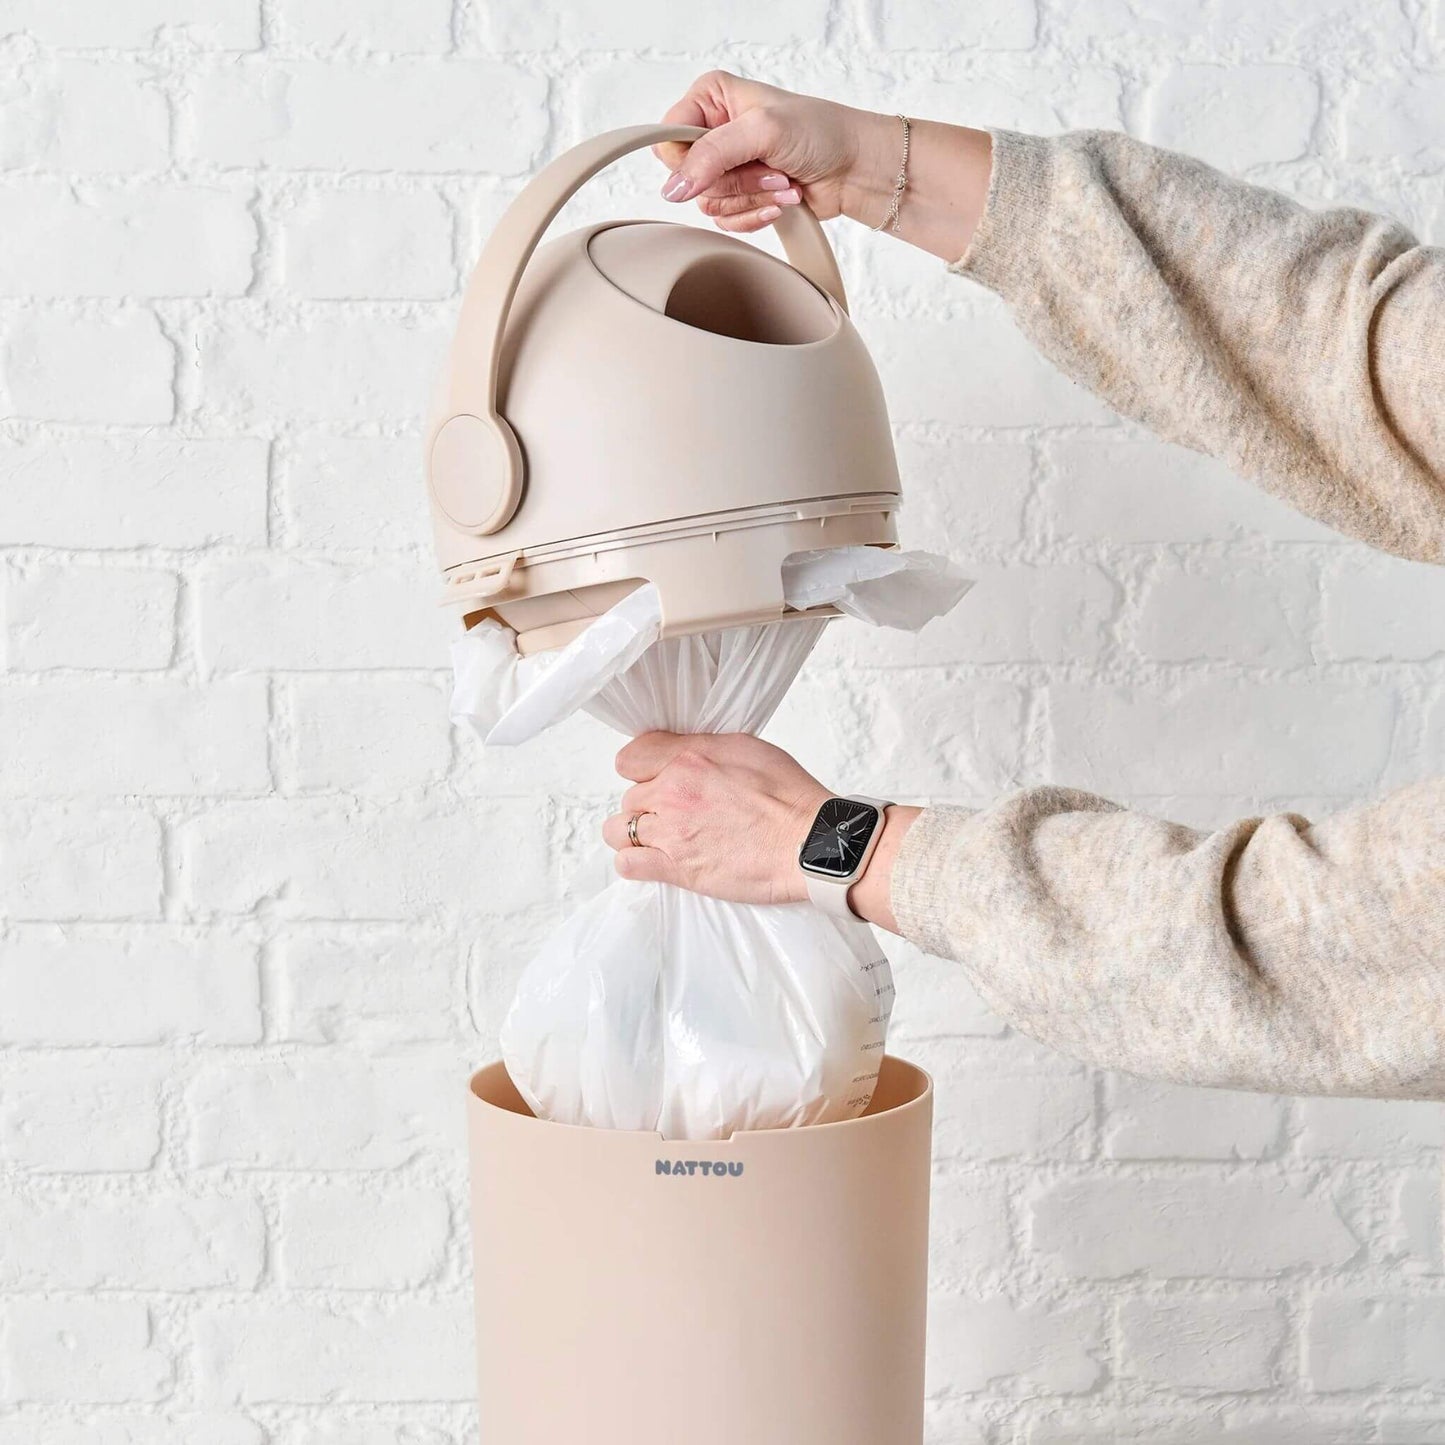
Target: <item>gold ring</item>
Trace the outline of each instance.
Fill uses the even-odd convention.
[[[634,814],[630,817],[627,826],[627,836],[632,847],[644,847],[638,836],[638,824],[641,817],[650,814],[644,812]]]

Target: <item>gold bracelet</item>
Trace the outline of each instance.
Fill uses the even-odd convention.
[[[902,156],[888,211],[880,224],[872,229],[876,232],[887,231],[897,234],[900,229],[900,206],[907,185],[911,132],[911,122],[909,117],[900,113],[897,117],[902,124],[903,136]]]

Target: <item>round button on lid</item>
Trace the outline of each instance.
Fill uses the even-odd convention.
[[[450,417],[435,434],[429,457],[428,478],[433,497],[444,514],[459,529],[483,536],[503,528],[514,514],[521,498],[523,468],[521,454],[514,433],[503,418],[461,414]]]

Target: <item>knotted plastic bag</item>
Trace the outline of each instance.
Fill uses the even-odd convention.
[[[830,1122],[859,1115],[870,1102],[883,1052],[894,990],[889,965],[867,924],[826,914],[810,904],[748,905],[715,900],[662,884],[619,880],[577,909],[526,967],[502,1031],[503,1056],[514,1083],[538,1117],[574,1124],[659,1132],[668,1138],[722,1138],[734,1131]],[[581,707],[630,737],[651,730],[707,733],[762,730],[828,624],[809,617],[663,640],[657,590],[648,584],[633,592],[556,654],[521,659],[510,630],[485,621],[455,642],[452,719],[472,725],[490,745],[521,742]],[[797,611],[827,605],[876,624],[913,629],[952,607],[971,585],[943,558],[860,547],[801,554],[784,564],[784,600]]]

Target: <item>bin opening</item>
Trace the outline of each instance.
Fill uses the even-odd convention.
[[[819,291],[800,283],[800,277],[786,268],[759,264],[753,255],[710,255],[692,265],[677,278],[666,300],[664,314],[675,321],[718,335],[768,345],[801,345],[822,340],[836,331],[836,317]]]
[[[915,1103],[929,1092],[932,1083],[924,1070],[892,1055],[885,1055],[881,1063],[878,1079],[870,1103],[863,1113],[851,1119],[799,1127],[809,1130],[852,1127],[860,1121]],[[470,1081],[470,1092],[480,1102],[508,1113],[531,1119],[537,1118],[516,1087],[502,1062],[496,1062],[480,1070]],[[730,1143],[740,1131],[733,1131],[724,1138],[705,1141],[708,1148]],[[742,1134],[792,1132],[788,1130],[743,1130]],[[560,1128],[583,1126],[555,1125]],[[674,1140],[673,1145],[687,1142]]]

